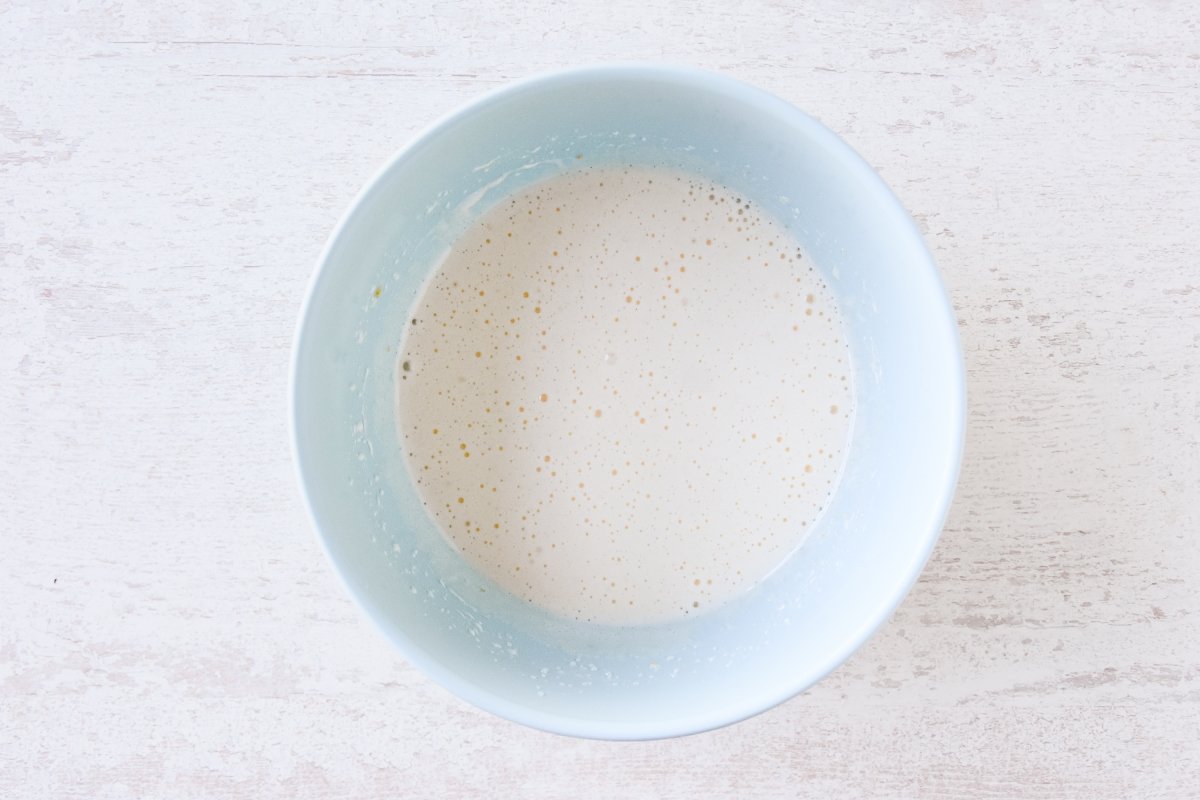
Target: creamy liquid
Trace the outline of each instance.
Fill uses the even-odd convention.
[[[777,567],[802,541],[832,494],[851,425],[853,396],[848,350],[832,294],[783,226],[723,187],[691,175],[661,169],[583,169],[538,184],[502,202],[467,230],[429,281],[402,343],[397,385],[400,434],[421,498],[451,543],[475,567],[509,592],[562,616],[603,623],[637,625],[702,613],[745,591]]]

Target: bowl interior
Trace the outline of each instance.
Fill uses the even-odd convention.
[[[930,553],[952,494],[961,448],[963,409],[962,371],[953,317],[930,257],[906,213],[871,169],[828,130],[772,96],[716,75],[658,67],[611,67],[561,73],[524,82],[486,97],[438,124],[395,158],[360,196],[331,239],[312,286],[298,335],[292,379],[294,446],[307,501],[329,556],[358,602],[407,657],[453,691],[488,710],[531,725],[569,734],[615,738],[646,738],[698,731],[743,718],[793,695],[835,667],[882,622],[906,592]],[[802,547],[754,591],[706,615],[667,625],[615,629],[561,620],[497,591],[453,552],[421,505],[399,447],[393,410],[397,347],[420,288],[449,246],[472,219],[514,190],[582,164],[659,165],[692,171],[727,184],[790,226],[838,297],[845,320],[856,385],[856,420],[844,475],[828,509]]]

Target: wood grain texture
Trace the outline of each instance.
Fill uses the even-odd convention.
[[[0,796],[7,798],[492,796],[497,797],[1200,797],[1200,90],[1200,25],[1192,4],[928,2],[845,11],[840,3],[533,2],[279,5],[258,3],[54,4],[0,2],[0,633]],[[314,260],[335,219],[375,168],[425,123],[493,85],[543,68],[624,59],[668,60],[721,70],[784,96],[840,133],[884,175],[919,222],[940,265],[961,323],[972,405],[962,482],[946,531],[922,579],[889,624],[842,668],[802,696],[742,725],[684,740],[626,745],[563,739],[497,720],[458,701],[401,661],[357,616],[326,564],[302,513],[285,439],[286,374],[293,323]]]

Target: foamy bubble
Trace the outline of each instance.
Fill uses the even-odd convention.
[[[459,240],[428,283],[399,349],[398,410],[404,450],[424,503],[448,539],[476,568],[514,595],[570,618],[617,624],[652,622],[706,612],[757,583],[799,545],[828,501],[839,472],[854,409],[848,350],[833,295],[784,226],[732,191],[694,176],[663,169],[581,169],[528,188],[487,212]]]

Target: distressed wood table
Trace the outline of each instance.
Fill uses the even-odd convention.
[[[150,3],[0,3],[0,781],[3,798],[739,797],[1200,797],[1200,19],[1191,3],[1019,4],[962,1],[844,12],[840,3],[531,2],[374,4]],[[302,511],[286,445],[286,374],[295,316],[315,259],[336,218],[375,168],[425,123],[490,87],[537,70],[630,58],[697,64],[755,83],[806,109],[847,139],[892,185],[918,221],[943,271],[961,326],[971,397],[963,480],[945,532],[924,576],[887,626],[833,675],[792,702],[735,727],[682,740],[625,745],[558,738],[501,721],[467,706],[409,667],[358,616],[324,560]]]

